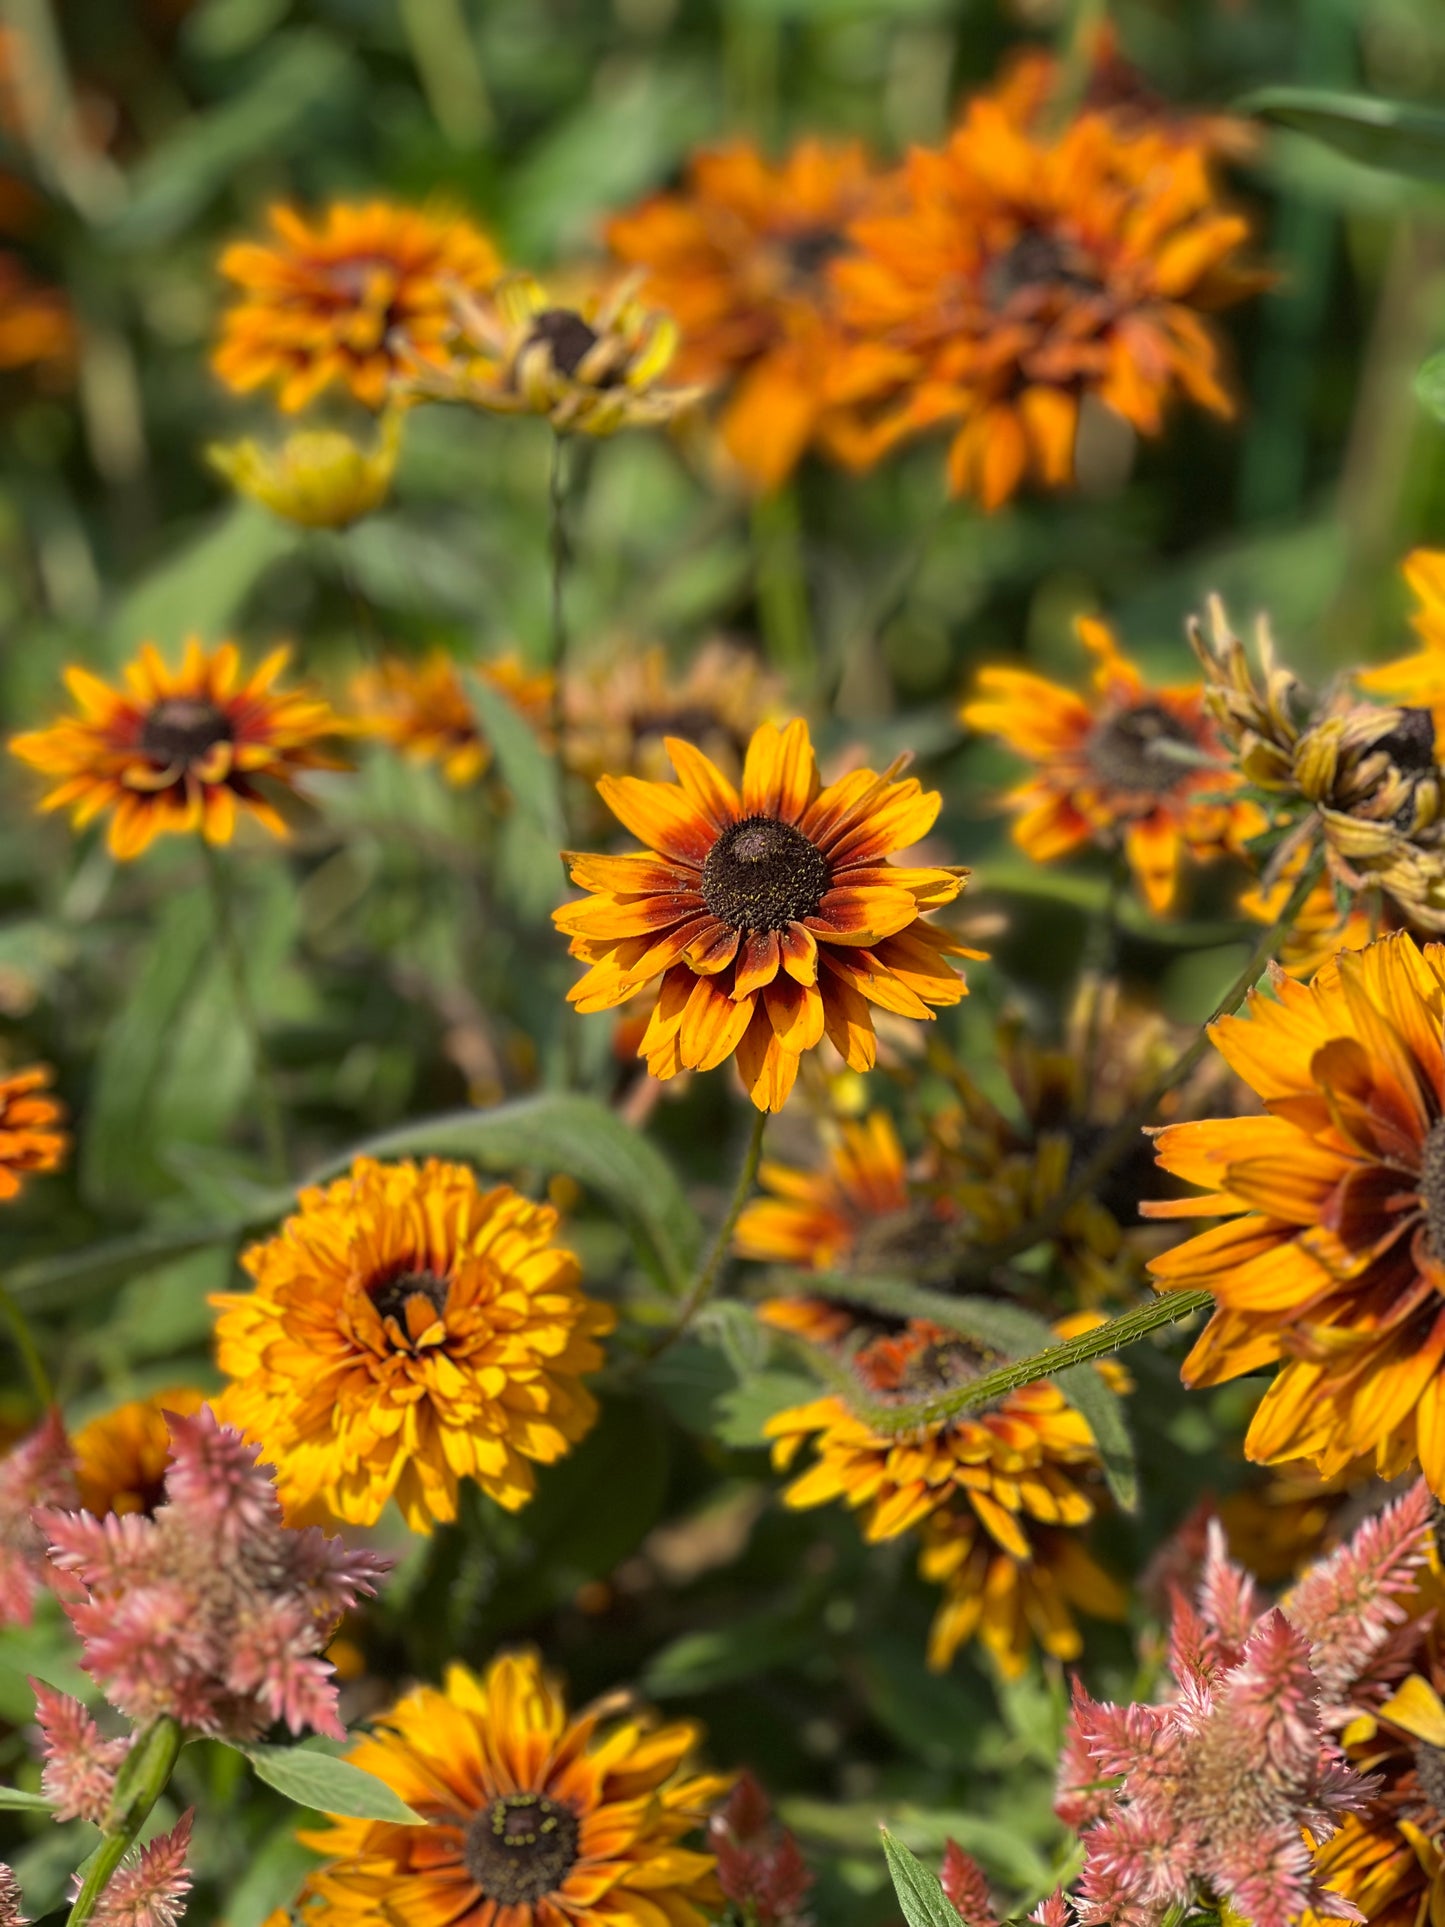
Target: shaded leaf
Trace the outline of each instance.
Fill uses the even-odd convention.
[[[1421,367],[1417,373],[1414,386],[1417,398],[1440,422],[1445,423],[1445,350],[1430,357]]]
[[[0,1786],[0,1810],[19,1810],[49,1813],[52,1804],[44,1796],[17,1788]]]
[[[382,1780],[349,1762],[306,1747],[258,1745],[239,1746],[260,1779],[299,1805],[322,1813],[408,1825],[428,1824]]]
[[[1258,90],[1237,103],[1237,111],[1308,136],[1365,165],[1418,180],[1445,183],[1445,112],[1421,105],[1316,89],[1280,86]]]

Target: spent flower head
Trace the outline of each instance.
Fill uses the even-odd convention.
[[[341,1614],[374,1587],[391,1562],[371,1552],[349,1550],[314,1527],[298,1530],[284,1524],[272,1474],[242,1437],[203,1407],[193,1416],[171,1418],[172,1460],[163,1504],[151,1515],[113,1515],[103,1520],[51,1504],[37,1513],[56,1566],[77,1580],[82,1594],[64,1605],[83,1642],[82,1662],[115,1706],[139,1724],[167,1715],[197,1732],[236,1739],[254,1738],[274,1722],[344,1738],[330,1665],[321,1655]]]

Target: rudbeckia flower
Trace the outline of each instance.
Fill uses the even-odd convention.
[[[1267,826],[1258,804],[1229,796],[1241,788],[1241,777],[1225,761],[1224,745],[1206,708],[1201,684],[1152,687],[1120,650],[1106,623],[1080,617],[1076,633],[1097,662],[1090,697],[1031,672],[998,666],[980,671],[977,696],[962,707],[961,718],[970,728],[998,736],[1034,766],[1031,775],[1006,796],[1015,815],[1014,840],[1035,861],[1049,861],[1092,843],[1121,849],[1150,908],[1161,914],[1173,904],[1184,857],[1205,860],[1240,847]]]
[[[20,1193],[24,1180],[33,1174],[48,1174],[59,1170],[71,1143],[64,1128],[65,1112],[59,1101],[47,1093],[53,1074],[48,1065],[35,1065],[0,1077],[0,1201],[12,1199]]]
[[[1151,1217],[1215,1217],[1224,1221],[1152,1261],[1160,1289],[1209,1288],[1218,1308],[1184,1364],[1186,1383],[1205,1386],[1280,1365],[1248,1431],[1246,1453],[1261,1462],[1308,1458],[1329,1478],[1366,1453],[1383,1477],[1396,1477],[1418,1458],[1433,1492],[1445,1493],[1445,947],[1399,933],[1334,958],[1304,987],[1276,968],[1270,994],[1250,993],[1247,1016],[1221,1018],[1210,1033],[1223,1058],[1263,1101],[1265,1116],[1175,1124],[1156,1134],[1156,1155],[1166,1171],[1204,1188],[1206,1195],[1143,1207]]]
[[[160,833],[199,833],[213,846],[230,842],[242,810],[280,837],[288,832],[272,796],[294,789],[302,771],[345,767],[327,744],[343,727],[324,701],[304,690],[284,691],[274,687],[291,656],[288,647],[276,648],[243,682],[240,652],[228,641],[208,652],[192,637],[177,671],[169,670],[153,643],[144,644],[118,690],[79,666],[68,669],[64,678],[81,714],[11,739],[10,748],[22,761],[58,781],[41,802],[44,810],[68,808],[77,830],[107,811],[111,816],[107,846],[118,861],[136,858]]]
[[[205,1395],[192,1387],[175,1387],[142,1399],[131,1400],[84,1424],[73,1436],[76,1481],[82,1508],[98,1517],[135,1514],[152,1515],[164,1499],[166,1470],[172,1454],[167,1412],[192,1417],[205,1402]]]
[[[1355,681],[1365,690],[1408,708],[1424,708],[1432,712],[1437,737],[1445,732],[1445,551],[1417,550],[1408,555],[1403,566],[1403,574],[1419,605],[1411,620],[1423,646],[1413,655],[1356,674]]]
[[[881,775],[863,768],[823,789],[806,724],[799,719],[781,731],[766,723],[751,738],[739,792],[703,754],[678,737],[666,739],[677,783],[608,776],[597,785],[604,802],[647,849],[641,854],[612,856],[568,854],[572,878],[592,895],[553,914],[587,971],[568,996],[581,1013],[614,1008],[661,978],[658,1000],[639,1049],[654,1077],[716,1067],[735,1053],[746,1086],[759,1110],[778,1110],[791,1092],[802,1054],[828,1037],[852,1069],[869,1069],[877,1052],[870,1005],[922,1020],[964,996],[965,986],[947,958],[978,955],[922,919],[959,895],[966,872],[946,867],[898,868],[887,859],[929,831],[942,801],[913,780],[895,780],[902,760]]]
[[[454,330],[453,306],[458,294],[480,295],[493,285],[501,268],[490,238],[460,216],[376,201],[362,205],[335,204],[314,224],[288,206],[271,209],[274,242],[235,242],[221,256],[220,272],[240,289],[240,298],[225,315],[212,366],[223,381],[240,392],[276,384],[283,412],[297,412],[334,381],[373,410],[383,407],[402,368],[436,361]]]
[[[301,1193],[299,1210],[273,1238],[246,1251],[241,1262],[256,1282],[253,1293],[218,1295],[217,1362],[232,1382],[216,1404],[225,1422],[241,1427],[275,1465],[279,1492],[292,1509],[320,1500],[339,1518],[372,1525],[394,1495],[412,1531],[456,1517],[459,1479],[473,1478],[506,1509],[519,1510],[535,1492],[534,1463],[555,1463],[591,1427],[597,1408],[581,1377],[604,1362],[594,1339],[612,1328],[614,1313],[581,1293],[576,1258],[553,1242],[558,1214],[503,1185],[483,1192],[469,1168],[436,1160],[387,1164],[359,1158],[348,1177]]]
[[[435,648],[416,660],[390,655],[357,675],[352,686],[362,731],[384,741],[416,763],[436,762],[448,784],[461,788],[478,780],[490,765],[491,751],[463,683],[458,662],[446,649]],[[547,672],[531,672],[513,655],[478,664],[477,673],[510,699],[536,729],[544,728],[550,713],[555,679]]]
[[[443,1691],[422,1686],[398,1702],[347,1757],[385,1783],[429,1822],[424,1828],[344,1819],[302,1838],[329,1858],[308,1883],[315,1902],[304,1910],[311,1927],[363,1927],[384,1918],[465,1927],[704,1927],[723,1906],[713,1856],[682,1845],[726,1787],[726,1779],[689,1772],[685,1763],[699,1735],[690,1723],[657,1724],[641,1709],[619,1716],[600,1703],[569,1717],[560,1686],[531,1652],[502,1654],[480,1678],[460,1663],[448,1667]]]

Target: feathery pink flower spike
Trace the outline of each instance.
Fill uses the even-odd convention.
[[[0,1458],[0,1626],[30,1623],[36,1597],[51,1577],[46,1564],[44,1536],[32,1520],[33,1509],[39,1506],[79,1506],[79,1496],[75,1482],[73,1453],[58,1411],[52,1409],[40,1426]]]
[[[765,1791],[751,1774],[745,1771],[738,1778],[724,1806],[709,1819],[708,1842],[717,1859],[717,1878],[725,1896],[754,1927],[811,1927],[806,1900],[815,1879],[791,1830],[777,1822]]]
[[[339,1618],[360,1596],[372,1593],[392,1561],[369,1551],[353,1551],[316,1529],[285,1526],[272,1473],[238,1431],[220,1425],[208,1407],[190,1417],[168,1414],[172,1452],[163,1502],[152,1515],[96,1517],[48,1506],[34,1515],[48,1537],[53,1565],[78,1580],[85,1596],[64,1605],[83,1643],[82,1663],[116,1707],[139,1725],[168,1715],[193,1732],[240,1740],[255,1738],[275,1721],[343,1739],[331,1666],[321,1655]]]
[[[42,1793],[51,1803],[55,1820],[84,1819],[98,1826],[105,1823],[113,1797],[118,1769],[130,1748],[133,1735],[106,1739],[85,1707],[75,1699],[31,1677],[29,1683],[36,1699],[36,1719],[42,1733]]]
[[[175,1927],[184,1912],[186,1898],[192,1883],[186,1860],[194,1814],[189,1809],[170,1832],[156,1837],[132,1860],[123,1863],[112,1877],[98,1901],[92,1919],[93,1927]],[[74,1887],[78,1892],[82,1879],[77,1873]]]
[[[22,1896],[18,1881],[12,1869],[6,1863],[0,1863],[0,1927],[28,1927],[27,1920],[23,1912]]]

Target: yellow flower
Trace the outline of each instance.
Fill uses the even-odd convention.
[[[903,759],[882,774],[860,769],[822,788],[806,723],[796,720],[783,731],[765,723],[753,734],[738,791],[706,756],[678,737],[665,741],[679,780],[674,785],[608,776],[597,786],[606,804],[647,849],[624,856],[568,854],[572,877],[591,897],[553,913],[575,956],[590,967],[568,996],[581,1012],[614,1008],[661,978],[660,994],[639,1049],[654,1077],[716,1067],[736,1052],[745,1085],[759,1110],[779,1110],[791,1091],[802,1055],[827,1036],[852,1069],[871,1069],[877,1051],[870,1006],[925,1020],[966,993],[949,957],[978,955],[924,920],[959,894],[967,873],[952,867],[899,868],[888,858],[928,833],[942,800],[912,780],[894,781]]]
[[[152,1513],[163,1497],[165,1474],[171,1451],[166,1412],[190,1416],[205,1402],[205,1395],[194,1388],[178,1387],[126,1403],[81,1427],[73,1436],[77,1483],[83,1507],[97,1516]]]
[[[580,308],[551,305],[543,287],[528,275],[505,276],[487,301],[458,301],[459,344],[445,368],[418,365],[412,372],[408,392],[423,398],[465,403],[498,413],[529,413],[545,417],[556,432],[608,436],[622,428],[664,424],[696,404],[704,391],[698,387],[665,387],[660,380],[676,350],[676,330],[669,318],[641,307],[626,281],[606,296],[585,301]]]
[[[306,1191],[277,1236],[245,1252],[241,1262],[257,1283],[253,1293],[219,1295],[218,1361],[232,1382],[216,1406],[224,1422],[241,1427],[277,1467],[279,1491],[290,1508],[320,1499],[337,1517],[372,1525],[393,1494],[413,1531],[455,1518],[459,1478],[472,1478],[508,1510],[523,1506],[536,1488],[532,1462],[554,1463],[591,1427],[597,1408],[581,1377],[603,1363],[595,1338],[613,1328],[614,1313],[580,1293],[576,1258],[552,1242],[558,1214],[503,1185],[484,1192],[467,1166],[440,1162],[384,1164],[363,1157],[346,1177]]]
[[[1445,551],[1413,550],[1403,565],[1404,574],[1420,605],[1411,621],[1424,645],[1416,654],[1356,675],[1359,686],[1396,703],[1431,710],[1437,735],[1445,734]]]
[[[369,451],[338,430],[308,430],[291,435],[278,449],[267,449],[248,439],[233,445],[214,445],[207,449],[207,461],[240,493],[261,503],[278,516],[307,528],[342,529],[370,514],[387,498],[401,447],[402,411],[388,410],[377,445]]]
[[[1154,1150],[1165,1171],[1204,1188],[1206,1195],[1144,1207],[1152,1216],[1220,1218],[1222,1222],[1152,1261],[1160,1289],[1210,1288],[1218,1307],[1184,1364],[1185,1382],[1204,1386],[1280,1364],[1246,1436],[1246,1455],[1264,1463],[1304,1458],[1331,1478],[1356,1457],[1371,1453],[1382,1477],[1397,1477],[1418,1457],[1433,1492],[1445,1492],[1445,948],[1398,933],[1334,958],[1305,987],[1276,970],[1270,995],[1250,993],[1247,1017],[1226,1017],[1210,1030],[1221,1056],[1261,1098],[1267,1115],[1169,1125],[1156,1135]]]
[[[289,660],[289,648],[273,650],[244,682],[239,651],[229,641],[208,652],[192,637],[178,670],[170,671],[154,645],[147,642],[125,672],[125,689],[116,690],[80,666],[66,670],[65,680],[82,713],[10,740],[11,751],[27,764],[59,780],[40,805],[44,811],[68,807],[77,830],[110,810],[109,850],[119,861],[138,857],[160,833],[200,833],[211,845],[229,843],[242,809],[280,837],[288,833],[271,793],[293,790],[299,772],[344,766],[326,745],[343,727],[325,702],[305,690],[283,691],[273,687]]]
[[[691,1723],[656,1724],[639,1708],[614,1718],[618,1695],[569,1718],[560,1687],[526,1651],[498,1656],[480,1678],[459,1663],[448,1668],[444,1691],[424,1686],[402,1698],[347,1757],[381,1780],[428,1821],[426,1828],[344,1819],[301,1838],[331,1858],[309,1881],[311,1927],[582,1927],[703,1927],[723,1906],[711,1856],[679,1844],[704,1822],[726,1779],[686,1772],[686,1760],[699,1735]]]

